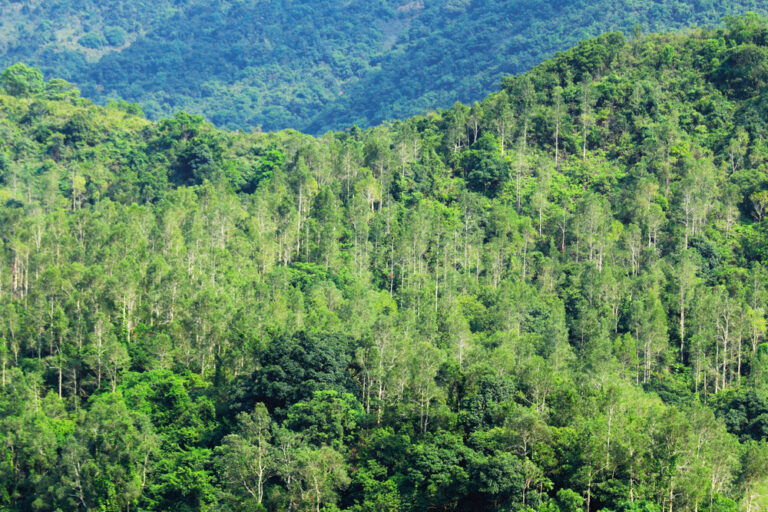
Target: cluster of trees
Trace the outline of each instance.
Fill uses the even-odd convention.
[[[389,0],[340,2],[299,0],[263,2],[254,0],[215,2],[205,0],[111,1],[71,0],[52,2],[8,0],[0,4],[0,70],[21,60],[39,67],[48,76],[63,78],[77,84],[85,96],[102,103],[114,98],[140,103],[151,120],[183,110],[202,115],[220,127],[249,129],[261,126],[266,130],[292,128],[315,134],[356,124],[366,128],[387,119],[401,118],[458,101],[474,102],[497,88],[503,76],[526,71],[543,60],[585,38],[616,30],[629,34],[636,23],[651,31],[676,30],[694,26],[719,26],[722,16],[754,12],[768,14],[765,4],[759,0],[572,0],[555,2],[442,0],[432,1]]]
[[[763,510],[768,496],[768,361],[765,312],[768,305],[768,119],[768,26],[761,18],[730,18],[726,28],[628,39],[617,32],[589,40],[520,76],[505,79],[502,90],[479,102],[365,130],[355,128],[314,138],[292,131],[269,134],[219,131],[197,116],[182,113],[157,123],[143,119],[137,106],[117,101],[97,108],[63,80],[44,81],[40,71],[18,64],[0,76],[0,473],[0,507],[9,510],[182,510],[656,512]]]
[[[3,34],[0,38],[0,54],[3,61],[23,57],[30,58],[34,56],[40,63],[50,67],[50,71],[55,72],[61,69],[70,73],[82,73],[89,62],[108,53],[122,48],[142,35],[155,29],[176,9],[190,2],[165,0],[151,1],[146,0],[98,2],[93,0],[50,2],[37,2],[26,0],[5,0],[0,5],[0,25]]]
[[[342,94],[342,85],[361,76],[374,66],[372,59],[390,46],[405,27],[410,14],[396,11],[401,2],[389,0],[340,2],[324,1],[263,2],[252,0],[217,2],[199,0],[136,2],[121,0],[105,2],[67,0],[63,2],[14,2],[0,8],[2,28],[8,31],[7,44],[0,44],[0,68],[22,60],[38,66],[46,75],[64,78],[77,84],[85,96],[103,102],[116,98],[139,102],[151,119],[173,114],[181,108],[203,114],[219,126],[246,128],[261,126],[268,129],[304,126],[320,107]]]
[[[760,1],[642,1],[626,0],[618,1],[570,0],[553,2],[488,0],[484,2],[455,0],[439,2],[425,2],[424,14],[414,19],[394,50],[382,56],[379,66],[345,89],[345,94],[324,107],[305,127],[311,133],[321,133],[325,128],[338,129],[354,124],[369,126],[387,120],[415,115],[437,107],[447,107],[456,101],[473,102],[496,90],[503,76],[527,71],[558,52],[568,49],[583,40],[611,31],[620,31],[629,36],[640,27],[647,32],[682,30],[692,27],[713,27],[721,25],[723,17],[751,12],[766,15],[768,11]]]

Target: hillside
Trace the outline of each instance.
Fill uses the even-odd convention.
[[[768,345],[765,338],[768,301],[768,25],[759,17],[731,19],[727,28],[632,38],[614,32],[590,39],[515,77],[482,101],[363,130],[354,128],[316,138],[293,131],[254,133],[220,131],[197,116],[183,113],[151,123],[129,102],[95,106],[69,84],[18,64],[0,76],[0,469],[0,509],[11,511],[153,511],[180,510],[640,512],[765,510],[768,494]]]
[[[110,98],[139,103],[151,119],[169,116],[181,109],[203,115],[219,127],[268,130],[292,128],[316,134],[357,124],[364,127],[450,105],[457,101],[474,102],[497,88],[503,76],[520,73],[585,38],[618,29],[629,35],[636,24],[648,31],[677,30],[692,26],[717,26],[724,16],[752,11],[768,15],[768,6],[763,0],[589,0],[541,1],[389,0],[339,2],[298,0],[272,2],[237,0],[222,2],[195,0],[145,2],[70,0],[52,2],[0,0],[0,70],[22,60],[43,70],[46,76],[66,79],[77,84],[85,96],[103,104]]]

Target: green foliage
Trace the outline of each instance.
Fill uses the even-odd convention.
[[[447,0],[424,2],[389,0],[337,2],[300,0],[289,2],[238,1],[219,4],[202,3],[198,0],[114,0],[107,4],[91,0],[67,0],[19,7],[20,1],[0,4],[3,34],[0,38],[0,69],[22,60],[41,68],[47,76],[59,76],[77,84],[88,98],[103,103],[118,97],[140,105],[152,119],[172,115],[180,109],[202,114],[217,125],[230,128],[300,129],[314,134],[355,124],[366,126],[451,105],[456,101],[476,101],[496,88],[505,75],[523,72],[583,39],[616,30],[637,38],[644,32],[719,25],[724,16],[768,12],[764,4],[756,0],[665,0],[647,1],[569,0],[556,3]],[[577,83],[587,74],[600,74],[612,63],[625,38],[616,32],[582,45],[569,70]],[[761,83],[763,71],[744,68],[759,55],[734,48],[728,60],[707,58],[706,65],[723,65],[719,72],[724,87],[736,94],[746,94]],[[726,25],[735,35],[735,45],[760,45],[765,30],[756,16],[726,18]],[[669,66],[675,59],[673,46],[657,50],[657,66]]]
[[[279,336],[272,340],[261,356],[262,367],[254,373],[247,385],[245,400],[264,403],[270,411],[286,412],[286,408],[303,400],[311,400],[317,391],[344,391],[353,389],[353,384],[346,371],[349,359],[345,351],[344,337],[339,335],[319,334],[300,332],[293,337]],[[321,394],[320,398],[333,395]]]
[[[98,34],[93,32],[89,32],[77,40],[79,45],[85,48],[92,49],[99,49],[103,47],[107,43],[103,37]]]
[[[368,461],[367,465],[358,469],[352,477],[351,490],[350,494],[354,497],[355,504],[347,509],[352,512],[397,512],[401,510],[401,501],[396,482],[392,478],[387,479],[387,469],[374,461]]]
[[[765,194],[768,189],[768,157],[759,61],[730,59],[747,46],[765,52],[764,21],[729,19],[726,28],[627,38],[616,33],[589,40],[514,78],[484,101],[365,130],[356,128],[315,138],[293,131],[275,133],[218,131],[200,116],[182,113],[158,122],[145,120],[136,106],[120,101],[96,108],[68,84],[21,65],[4,72],[0,100],[0,472],[0,509],[9,511],[254,510],[637,512],[764,509],[767,500],[765,463],[768,426],[767,260]],[[137,29],[111,20],[105,26],[121,26],[132,41]],[[234,2],[233,11],[264,3]],[[458,2],[454,14],[475,8]]]
[[[123,46],[126,42],[127,34],[125,30],[121,27],[117,26],[109,26],[104,29],[104,37],[107,43],[111,46]]]
[[[557,501],[560,512],[579,512],[583,511],[583,506],[584,502],[584,498],[570,489],[563,489],[557,492]]]
[[[486,133],[473,144],[470,150],[463,153],[460,165],[466,177],[468,187],[473,191],[483,193],[492,197],[496,195],[509,177],[508,163],[502,160],[496,148],[499,144],[490,133]]]
[[[43,76],[41,72],[35,68],[31,68],[22,63],[18,63],[7,68],[0,76],[0,84],[5,92],[10,95],[20,97],[29,96],[40,92],[43,87]]]
[[[729,93],[740,98],[750,98],[761,92],[768,83],[768,52],[766,48],[751,44],[736,46],[725,55],[725,59],[715,73],[716,78]]]
[[[346,446],[351,445],[354,441],[352,434],[356,429],[363,413],[362,407],[352,394],[346,393],[340,396],[337,391],[329,390],[327,391],[316,391],[308,402],[297,402],[289,409],[285,423],[287,427],[302,434],[308,441],[319,446],[327,445],[339,450]]]
[[[731,392],[720,397],[717,410],[718,414],[722,417],[730,430],[745,440],[750,438],[758,441],[768,438],[768,398],[764,391],[750,389],[742,392]]]
[[[205,439],[208,429],[212,428],[214,413],[213,406],[208,399],[201,397],[193,400],[189,393],[198,385],[194,377],[186,378],[166,370],[157,370],[136,374],[127,374],[121,385],[127,403],[135,410],[143,412],[152,420],[153,425],[164,433],[164,441],[168,447],[186,448],[195,446]]]

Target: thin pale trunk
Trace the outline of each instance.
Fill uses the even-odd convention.
[[[519,213],[521,206],[521,184],[523,168],[523,164],[524,154],[527,148],[527,119],[524,125],[522,141],[521,147],[520,154],[518,158],[518,166],[516,184],[516,208]]]
[[[62,363],[61,348],[59,348],[58,367],[58,395],[61,400],[62,397]]]
[[[683,287],[681,287],[681,300],[680,327],[680,358],[681,364],[684,364],[684,350],[685,328],[685,291]]]
[[[558,169],[559,159],[559,142],[560,120],[560,116],[558,111],[557,115],[555,135],[555,168]]]

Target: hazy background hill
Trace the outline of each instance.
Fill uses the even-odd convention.
[[[718,24],[723,16],[751,11],[768,13],[768,2],[760,0],[606,0],[514,1],[430,0],[269,1],[255,0],[160,0],[154,1],[94,0],[18,1],[0,0],[0,69],[20,60],[39,67],[49,76],[63,77],[79,85],[85,96],[103,102],[112,97],[140,103],[150,118],[167,116],[181,109],[202,114],[218,125],[231,128],[261,127],[270,130],[291,127],[315,133],[356,123],[364,127],[388,118],[399,118],[460,101],[476,101],[499,86],[501,77],[525,70],[582,39],[616,29],[629,32],[636,23],[648,31],[674,30],[694,25],[709,26]]]

